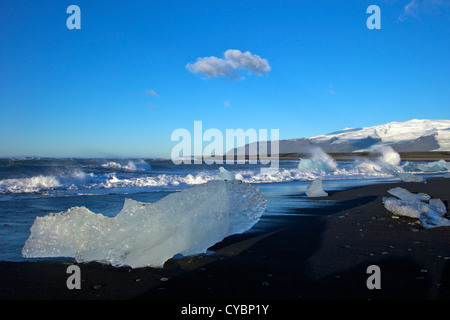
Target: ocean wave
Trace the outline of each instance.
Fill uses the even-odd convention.
[[[127,178],[121,179],[116,177],[116,175],[112,175],[108,180],[95,186],[101,188],[118,188],[141,187],[171,186],[178,186],[183,184],[188,185],[193,185],[202,184],[214,179],[214,175],[205,173],[200,173],[196,175],[188,174],[184,176],[178,175],[171,175],[165,174],[153,176],[147,176],[131,178]]]
[[[54,191],[64,192],[77,190],[81,191],[86,190],[111,189],[139,188],[143,191],[148,191],[150,187],[154,190],[163,189],[172,189],[179,190],[187,187],[206,183],[209,181],[217,179],[219,171],[211,170],[189,174],[159,174],[155,175],[147,174],[143,174],[120,176],[114,172],[103,174],[83,173],[79,172],[71,176],[38,176],[27,178],[8,179],[0,180],[0,194],[17,193],[38,193]],[[292,169],[280,169],[270,174],[262,173],[259,168],[243,170],[230,170],[234,175],[236,180],[240,180],[244,182],[257,184],[262,183],[268,183],[287,182],[299,180],[307,181],[317,179],[375,178],[392,176],[392,173],[387,171],[378,171],[376,166],[367,164],[348,168],[338,168],[334,171],[330,172],[318,169],[314,170],[303,171],[296,168]]]
[[[150,164],[142,160],[124,160],[96,162],[84,160],[82,165],[75,166],[73,160],[66,165],[53,166],[42,166],[48,171],[29,177],[0,179],[0,194],[36,193],[79,194],[102,192],[97,190],[109,190],[114,193],[121,192],[143,192],[167,190],[180,190],[195,185],[203,184],[216,179],[220,172],[217,166],[185,167],[178,167],[172,164],[155,165],[153,171]],[[372,159],[357,159],[353,161],[333,161],[328,155],[318,152],[314,158],[282,163],[280,168],[269,173],[261,170],[261,165],[227,166],[228,171],[238,180],[254,184],[298,181],[356,179],[369,179],[397,177],[406,181],[423,181],[421,174],[427,174],[436,170],[448,172],[448,164],[443,160],[426,164],[406,163],[402,165],[398,163],[399,159],[395,154],[388,150],[378,158]]]
[[[58,179],[52,176],[44,176],[40,175],[40,176],[31,177],[27,178],[19,178],[0,180],[0,193],[27,193],[38,192],[58,187],[62,186],[61,185]]]
[[[151,166],[146,161],[142,160],[127,160],[127,164],[121,164],[116,161],[110,161],[101,165],[102,168],[113,170],[137,171],[147,171],[151,170]]]

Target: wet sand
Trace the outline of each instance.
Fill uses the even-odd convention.
[[[281,224],[277,223],[273,229],[262,232],[251,232],[229,237],[212,247],[213,254],[203,255],[168,261],[163,268],[117,268],[96,263],[78,264],[81,271],[81,289],[68,290],[66,268],[75,261],[0,262],[0,300],[153,300],[156,306],[167,306],[167,302],[177,301],[179,306],[200,301],[231,301],[251,303],[262,301],[347,300],[437,300],[450,298],[450,228],[425,229],[413,219],[393,217],[382,205],[382,196],[390,196],[386,191],[396,186],[405,188],[412,192],[424,192],[435,198],[440,198],[448,208],[450,195],[450,179],[436,178],[423,183],[383,183],[349,189],[332,193],[327,197],[316,199],[331,201],[329,205],[317,208],[292,208],[292,215],[285,215]],[[381,289],[368,289],[366,282],[369,276],[367,269],[371,264],[380,267],[380,279]],[[306,197],[301,193],[291,197]]]

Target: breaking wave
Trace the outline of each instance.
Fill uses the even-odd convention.
[[[61,186],[60,182],[55,177],[49,176],[44,176],[40,175],[35,177],[26,178],[10,179],[0,180],[0,193],[23,193],[40,192],[38,191],[59,187]]]
[[[143,160],[134,161],[128,160],[125,164],[114,161],[110,161],[101,165],[102,168],[114,170],[136,171],[150,171],[152,166]]]
[[[113,193],[120,192],[142,192],[166,190],[180,190],[195,185],[203,184],[215,179],[218,173],[218,165],[186,166],[176,166],[169,160],[149,164],[143,160],[86,160],[79,162],[66,160],[56,165],[42,160],[21,160],[21,162],[7,163],[0,163],[0,194],[41,193],[66,193],[75,194],[94,193],[100,190],[108,190]],[[314,150],[310,158],[284,162],[280,160],[280,168],[269,173],[261,171],[261,166],[249,164],[244,165],[228,166],[227,170],[238,180],[248,183],[272,183],[296,181],[309,181],[317,179],[366,179],[398,177],[406,181],[423,181],[422,175],[437,172],[449,173],[450,169],[450,164],[443,160],[426,163],[406,162],[401,165],[399,155],[390,148],[384,148],[376,151],[372,157],[350,161],[336,161],[319,149]],[[20,174],[4,174],[8,168],[15,168]],[[31,172],[27,177],[24,167]]]

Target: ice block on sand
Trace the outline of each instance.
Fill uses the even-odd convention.
[[[306,195],[309,197],[321,197],[328,196],[328,193],[323,190],[322,184],[322,180],[318,179],[315,179],[306,189]]]
[[[176,254],[189,255],[204,253],[211,246],[230,235],[244,232],[257,223],[266,207],[266,198],[258,188],[238,180],[229,181],[213,180],[203,184],[171,194],[154,203],[146,203],[127,199],[122,210],[113,218],[97,214],[84,207],[73,207],[63,212],[50,214],[36,218],[31,228],[31,233],[22,250],[23,257],[73,257],[79,262],[97,261],[117,266],[143,267],[147,266],[162,267],[165,262]]]

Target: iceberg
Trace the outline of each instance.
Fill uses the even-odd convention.
[[[306,195],[309,197],[324,197],[328,196],[328,193],[324,191],[322,185],[322,181],[319,179],[315,179],[311,184],[307,186],[306,191]]]
[[[211,246],[230,235],[245,232],[258,222],[266,207],[266,198],[258,188],[238,180],[229,181],[213,180],[206,183],[169,195],[154,203],[146,203],[127,199],[121,211],[114,217],[107,217],[99,213],[95,213],[84,207],[73,207],[63,212],[50,214],[36,218],[31,228],[31,233],[22,250],[23,257],[30,258],[61,257],[73,257],[79,262],[95,261],[115,266],[146,267],[162,267],[167,260],[178,254],[186,256],[203,253]]]

